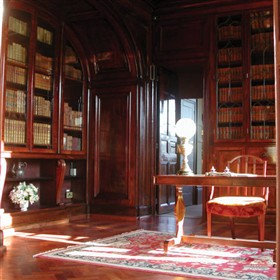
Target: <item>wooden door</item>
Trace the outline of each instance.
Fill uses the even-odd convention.
[[[159,174],[176,174],[177,170],[177,159],[176,148],[177,138],[175,134],[176,112],[176,104],[175,100],[176,92],[176,75],[170,72],[165,70],[161,70],[160,76],[159,111],[159,131],[160,144],[159,147]],[[168,185],[161,185],[157,187],[157,213],[159,214],[166,213],[172,211],[175,203],[175,187]]]

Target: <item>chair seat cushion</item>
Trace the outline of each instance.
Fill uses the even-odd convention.
[[[217,197],[211,200],[206,203],[206,208],[207,212],[209,212],[213,214],[231,217],[249,217],[258,216],[264,214],[266,210],[266,203],[265,199],[261,197],[237,196],[225,196],[223,197]]]

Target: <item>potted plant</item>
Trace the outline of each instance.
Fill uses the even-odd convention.
[[[33,183],[26,184],[26,182],[20,182],[19,184],[12,189],[9,195],[9,196],[13,203],[18,204],[20,205],[21,211],[27,211],[29,204],[33,204],[35,202],[39,200],[38,190],[39,189],[32,184]]]

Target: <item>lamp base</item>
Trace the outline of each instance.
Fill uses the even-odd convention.
[[[179,170],[177,173],[177,175],[182,175],[189,176],[194,175],[193,171],[189,170]]]

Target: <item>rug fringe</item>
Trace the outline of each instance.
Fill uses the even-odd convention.
[[[82,243],[68,246],[64,247],[57,248],[53,249],[33,255],[33,258],[39,257],[42,255],[59,251],[61,250],[70,249],[74,247],[88,245],[95,243],[97,243],[102,240],[105,241],[103,240],[111,239],[112,237],[112,236],[108,236],[110,237],[100,238],[95,240],[89,241]],[[138,233],[145,232],[148,230],[141,229],[139,229],[132,231],[128,232],[124,232],[116,235],[114,235],[114,237],[121,237],[126,235]],[[148,232],[159,233],[158,231],[150,231]],[[162,233],[164,234],[163,231]]]

